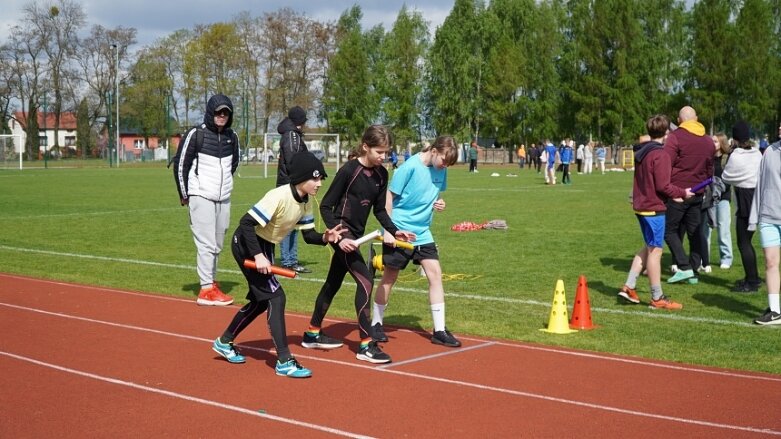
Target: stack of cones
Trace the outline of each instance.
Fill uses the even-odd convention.
[[[591,316],[589,295],[585,276],[581,275],[579,278],[576,294],[575,303],[573,307],[572,316],[568,326],[572,329],[589,330],[598,327],[593,324]]]
[[[558,280],[554,292],[552,307],[547,328],[540,329],[540,331],[557,334],[567,334],[577,332],[577,330],[570,329],[568,324],[566,299],[563,280]]]

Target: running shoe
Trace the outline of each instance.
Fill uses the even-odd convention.
[[[220,342],[220,338],[216,338],[214,342],[212,348],[213,350],[224,358],[230,363],[236,364],[246,362],[245,358],[234,345],[233,342],[225,343]]]
[[[360,348],[356,355],[357,359],[377,364],[386,363],[391,363],[391,357],[387,354],[382,351],[375,341],[371,341],[369,344],[364,347]]]
[[[329,337],[322,332],[317,334],[313,334],[307,331],[304,334],[301,345],[306,348],[315,349],[322,349],[327,350],[339,348],[343,345],[342,341]]]
[[[683,281],[694,277],[694,271],[690,269],[688,270],[681,270],[679,269],[674,275],[667,280],[667,283],[675,283]]]
[[[639,304],[640,302],[639,296],[637,294],[635,289],[630,288],[625,284],[618,293],[618,296],[633,304]]]
[[[275,369],[276,375],[289,377],[294,378],[304,378],[311,377],[312,371],[302,366],[296,359],[291,357],[289,360],[283,363],[278,360],[276,363]]]
[[[372,334],[371,335],[373,340],[379,342],[388,342],[389,340],[387,336],[384,331],[383,324],[378,322],[372,326],[371,330]]]
[[[233,303],[233,298],[223,293],[218,287],[214,285],[201,289],[196,302],[198,305],[219,306],[226,306]]]
[[[781,313],[773,312],[768,307],[763,315],[754,320],[754,323],[761,325],[781,325]]]
[[[654,309],[681,310],[684,306],[682,304],[675,302],[663,295],[657,301],[652,299],[649,305],[649,308]]]
[[[451,332],[446,328],[442,331],[435,331],[430,341],[434,344],[442,345],[448,347],[461,347],[461,342],[453,336]]]

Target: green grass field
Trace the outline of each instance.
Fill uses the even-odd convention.
[[[627,197],[632,182],[632,172],[610,172],[605,175],[573,175],[573,186],[545,186],[541,175],[509,165],[492,167],[481,165],[479,174],[469,174],[463,164],[450,169],[446,211],[436,214],[433,230],[439,246],[447,296],[447,323],[453,332],[696,364],[781,374],[778,328],[759,327],[750,322],[767,307],[766,288],[748,296],[729,292],[729,287],[744,274],[735,246],[735,264],[730,271],[719,271],[717,249],[712,254],[714,273],[701,276],[699,285],[664,285],[665,293],[685,305],[681,312],[655,311],[643,305],[624,305],[615,298],[634,253],[643,243]],[[198,290],[194,251],[186,208],[180,207],[170,171],[158,162],[107,168],[104,162],[51,162],[49,169],[0,170],[0,260],[2,272],[193,298]],[[565,335],[540,332],[548,322],[556,280],[564,280],[569,308],[573,305],[579,274],[587,277],[595,330]],[[386,312],[386,324],[431,330],[426,280],[410,268],[403,273]],[[299,256],[314,272],[297,280],[282,280],[288,295],[288,311],[309,314],[328,267],[330,253],[327,247],[307,246],[300,239]],[[232,224],[275,183],[275,178],[237,178],[232,201]],[[243,302],[247,287],[228,250],[221,257],[219,279],[224,290]],[[451,225],[464,221],[480,222],[494,219],[506,219],[510,229],[458,233],[450,231]],[[350,278],[334,301],[330,316],[353,318],[353,285]],[[640,278],[637,288],[644,302],[649,298],[647,278]],[[242,175],[262,175],[262,171],[247,168]],[[670,253],[665,249],[663,267],[670,266]],[[758,248],[760,268],[765,263]],[[372,217],[369,230],[377,224]]]

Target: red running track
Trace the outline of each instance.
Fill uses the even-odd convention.
[[[309,317],[289,313],[287,323],[292,351],[303,364],[313,370],[313,378],[301,380],[275,376],[273,369],[274,356],[264,319],[258,319],[236,340],[249,361],[242,365],[231,365],[210,351],[211,341],[222,332],[238,308],[199,307],[189,300],[0,274],[0,438],[42,437],[75,438],[92,437],[281,437],[411,437],[444,438],[464,437],[639,438],[645,437],[728,438],[781,436],[781,380],[780,376],[698,367],[488,339],[461,337],[464,347],[455,350],[430,344],[427,334],[389,328],[390,343],[384,346],[395,362],[381,367],[356,360],[357,331],[353,322],[329,320],[325,326],[330,335],[346,339],[346,346],[333,351],[306,350],[299,345]]]

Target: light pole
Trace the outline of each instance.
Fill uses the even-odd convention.
[[[119,69],[119,48],[117,44],[112,44],[111,46],[115,51],[115,76],[114,74],[115,89],[116,89],[114,98],[116,107],[116,150],[117,158],[116,162],[118,168],[119,167],[120,157],[120,148],[121,144],[119,128],[119,83],[118,79]]]

